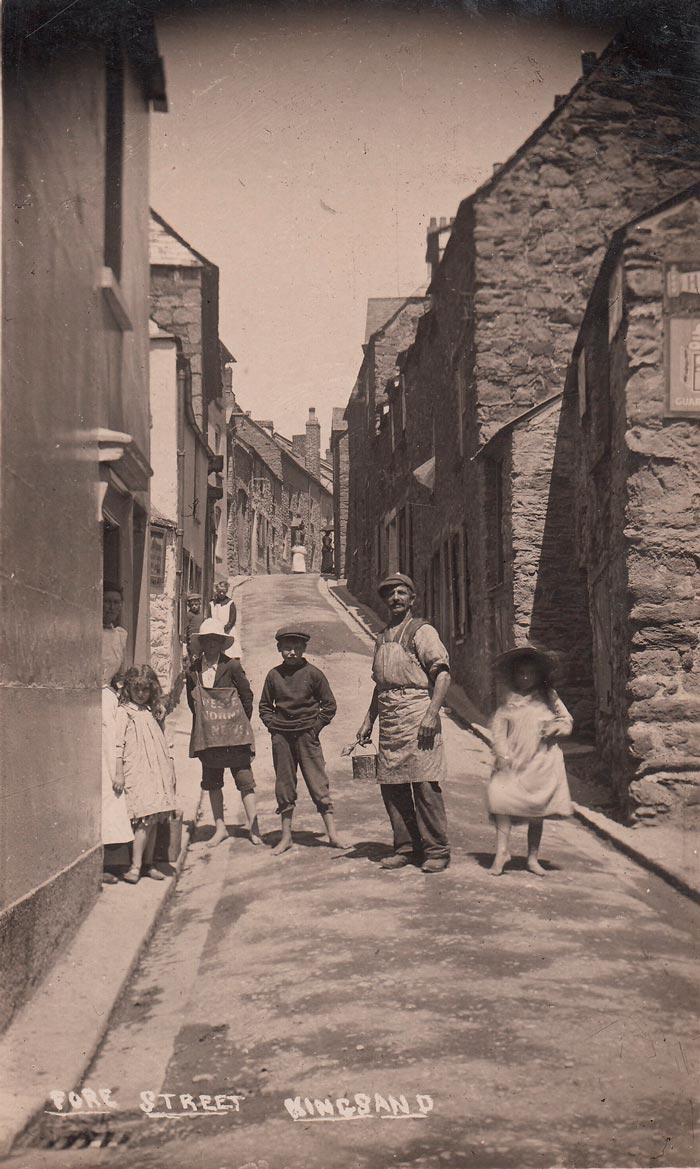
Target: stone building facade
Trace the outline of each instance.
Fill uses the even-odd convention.
[[[560,450],[572,455],[574,438],[557,419],[570,356],[593,284],[613,232],[636,214],[681,190],[698,176],[698,159],[686,122],[683,98],[670,77],[619,38],[597,59],[585,53],[583,76],[515,155],[459,207],[429,289],[429,307],[405,362],[404,387],[388,391],[391,400],[404,391],[407,410],[418,409],[422,423],[407,441],[406,454],[393,452],[380,415],[375,430],[362,424],[362,410],[370,399],[359,378],[346,412],[350,428],[350,526],[355,567],[349,574],[354,592],[372,603],[373,568],[383,560],[376,521],[390,518],[413,473],[427,481],[428,540],[413,523],[413,544],[402,567],[412,563],[426,611],[434,617],[451,652],[454,675],[481,709],[490,710],[495,697],[491,663],[494,655],[524,635],[537,636],[562,656],[563,696],[578,709],[579,730],[592,726],[590,657],[579,651],[591,642],[583,580],[568,576],[573,542],[566,525],[573,499],[570,484],[559,482]],[[413,450],[418,428],[423,437]]]
[[[576,432],[578,459],[573,462],[579,554],[578,565],[584,569],[591,620],[597,742],[605,770],[612,776],[619,798],[639,819],[665,813],[691,826],[700,820],[700,603],[700,559],[697,545],[700,469],[700,184],[642,216],[616,233],[594,288],[570,364],[562,416],[569,415],[568,429]]]
[[[349,471],[348,424],[344,416],[344,408],[333,408],[330,452],[332,463],[333,511],[333,523],[335,570],[337,576],[344,579],[347,575],[347,559],[346,554],[349,499]]]
[[[171,378],[170,389],[163,388],[155,416],[160,423],[161,411],[170,418],[167,441],[168,482],[172,481],[173,470],[183,478],[182,520],[183,534],[181,580],[183,592],[200,591],[205,607],[217,578],[227,576],[224,533],[228,513],[225,484],[227,428],[226,394],[232,355],[223,347],[218,335],[218,300],[219,268],[198,252],[155,212],[151,212],[149,241],[151,317],[158,327],[177,342],[177,392]],[[172,444],[172,410],[178,409],[183,441],[182,449]],[[179,471],[175,466],[177,448],[184,451]],[[169,519],[179,518],[160,506]]]
[[[321,563],[321,535],[333,527],[333,494],[305,463],[318,466],[320,459],[320,437],[316,430],[314,410],[311,431],[304,437],[308,448],[304,461],[293,453],[291,441],[277,434],[271,421],[257,422],[235,405],[230,418],[228,479],[231,504],[229,515],[229,569],[234,574],[289,572],[291,568],[292,531],[299,521],[303,521],[307,553],[306,566],[308,572],[319,572]]]
[[[152,21],[140,9],[111,5],[96,22],[93,7],[82,0],[59,10],[28,0],[3,4],[3,285],[0,451],[1,728],[0,917],[2,996],[0,1027],[4,1027],[64,947],[99,894],[102,865],[101,786],[102,580],[107,573],[124,587],[123,624],[129,632],[129,653],[145,659],[148,652],[148,550],[147,535],[149,464],[148,325],[148,155],[150,110],[166,108],[163,75]]]
[[[419,320],[429,305],[424,297],[373,298],[368,301],[363,360],[345,414],[348,427],[349,474],[346,563],[349,587],[358,598],[371,605],[379,574],[382,522],[390,481],[386,466],[377,456],[376,446],[388,414],[387,384],[397,371],[397,357],[413,340]]]

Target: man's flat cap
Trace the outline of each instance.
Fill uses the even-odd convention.
[[[287,638],[296,638],[302,640],[307,644],[312,636],[307,632],[294,625],[289,625],[278,630],[275,636],[277,641]]]
[[[377,592],[381,596],[387,591],[399,585],[407,587],[414,595],[416,592],[414,582],[409,576],[402,573],[394,573],[386,578],[378,585]]]

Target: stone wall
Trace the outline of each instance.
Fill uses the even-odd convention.
[[[581,657],[586,635],[582,585],[576,574],[564,585],[557,584],[558,565],[566,565],[571,542],[567,533],[566,474],[560,474],[571,451],[568,414],[547,444],[551,457],[558,459],[554,483],[535,436],[536,466],[514,466],[519,489],[527,483],[527,498],[515,516],[512,575],[516,596],[499,587],[493,594],[492,555],[503,534],[494,530],[487,462],[473,455],[501,429],[530,409],[563,392],[567,367],[586,303],[613,231],[666,195],[682,190],[698,176],[698,156],[672,81],[659,70],[646,68],[623,44],[615,44],[508,163],[460,206],[444,256],[431,286],[432,328],[418,331],[415,346],[425,350],[421,395],[436,402],[434,521],[428,542],[415,547],[416,575],[424,580],[448,533],[462,524],[469,550],[469,572],[473,618],[469,637],[450,640],[454,673],[482,708],[492,702],[491,661],[502,642],[536,630],[543,641],[564,644],[567,624],[573,632],[566,670],[583,723],[590,725],[590,668]],[[370,531],[387,504],[371,481],[377,508],[360,523],[353,540],[366,557],[371,554]],[[370,574],[364,565],[355,573],[353,590],[365,599]],[[535,510],[545,530],[527,533],[526,509]],[[369,468],[362,466],[359,483],[368,481]],[[526,432],[517,439],[523,451],[529,440]]]
[[[343,578],[347,576],[347,558],[346,554],[349,500],[349,448],[348,425],[341,408],[333,410],[333,421],[331,433],[331,447],[333,486],[333,516],[335,568],[337,576]]]
[[[666,408],[668,315],[664,315],[663,260],[693,260],[700,271],[700,206],[696,196],[625,231],[620,247],[625,319],[610,345],[603,329],[610,297],[610,271],[604,272],[592,300],[579,343],[587,355],[589,407],[582,424],[582,453],[577,487],[584,497],[579,524],[593,589],[595,573],[607,565],[612,671],[609,695],[597,679],[596,700],[600,747],[613,775],[618,794],[638,819],[666,813],[688,825],[697,823],[700,800],[700,606],[697,599],[700,583],[697,533],[700,514],[700,419],[668,416]],[[700,321],[700,296],[690,297],[682,307]],[[605,379],[596,380],[597,369],[609,368],[609,395]],[[607,509],[598,507],[601,494],[607,495]]]
[[[387,404],[386,383],[397,373],[397,355],[407,349],[414,340],[419,321],[428,307],[427,299],[421,297],[407,299],[388,321],[369,338],[355,388],[348,404],[349,497],[347,549],[346,557],[349,588],[368,605],[375,603],[374,592],[380,570],[376,553],[376,531],[381,516],[385,513],[393,491],[391,472],[380,453],[383,411]]]
[[[161,328],[179,339],[183,356],[188,362],[191,373],[191,397],[196,420],[201,430],[207,432],[207,414],[204,397],[202,375],[202,331],[203,297],[202,281],[203,271],[201,267],[176,267],[152,264],[150,271],[150,299],[151,315]]]
[[[174,528],[164,528],[165,536],[165,576],[163,588],[156,591],[151,588],[150,597],[151,664],[158,676],[164,691],[170,691],[181,666],[181,652],[178,625],[177,563],[175,533]]]
[[[3,988],[0,1029],[40,982],[101,892],[101,610],[102,544],[96,431],[103,427],[129,431],[147,461],[149,452],[147,358],[147,240],[148,105],[137,77],[127,67],[125,81],[123,221],[120,291],[134,329],[122,332],[96,279],[104,264],[105,71],[102,47],[71,36],[72,13],[44,34],[29,5],[22,36],[21,5],[3,27],[3,281],[12,301],[3,318],[0,485],[1,636],[0,723],[2,730],[2,816],[0,820],[0,974]],[[147,615],[141,609],[138,629],[128,620],[139,650],[147,644]],[[135,571],[127,582],[126,619],[141,582]],[[113,15],[106,14],[97,37],[109,32]]]
[[[240,421],[241,438],[237,441],[235,427],[231,430],[228,478],[231,505],[228,522],[228,562],[231,573],[288,572],[291,567],[291,520],[299,516],[303,519],[306,531],[307,571],[320,571],[322,531],[333,526],[333,496],[320,483],[309,475],[284,448],[268,435],[254,434],[266,453],[264,457],[251,450],[244,433],[246,422]],[[266,458],[274,459],[279,472],[267,463]]]
[[[572,469],[575,464],[578,433],[577,402],[569,396],[545,407],[512,428],[512,467],[510,517],[512,536],[512,560],[513,640],[518,643],[530,638],[552,651],[558,664],[557,687],[574,720],[574,735],[587,738],[594,734],[591,636],[586,581],[577,559],[575,512],[576,487]]]

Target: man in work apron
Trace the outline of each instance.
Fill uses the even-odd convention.
[[[378,780],[393,832],[395,854],[381,862],[384,869],[398,869],[417,860],[425,873],[441,872],[448,867],[450,857],[445,810],[440,783],[447,775],[439,712],[450,683],[448,654],[435,629],[429,623],[412,618],[416,590],[410,577],[397,573],[381,582],[378,591],[391,613],[389,623],[377,639],[373,667],[375,689],[368,713],[357,735],[358,742],[364,743],[370,740],[375,719],[379,720]]]

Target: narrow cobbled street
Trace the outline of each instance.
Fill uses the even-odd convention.
[[[387,873],[378,864],[390,852],[388,824],[377,788],[353,775],[340,749],[354,738],[370,697],[371,643],[313,576],[253,578],[243,589],[243,658],[257,698],[267,669],[277,660],[273,632],[283,623],[301,620],[312,634],[308,657],[326,671],[338,701],[338,716],[322,736],[341,830],[354,847],[343,854],[324,843],[321,823],[301,783],[294,850],[278,859],[246,839],[242,808],[232,785],[225,790],[233,839],[212,851],[207,807],[178,886],[85,1084],[110,1088],[120,1108],[111,1118],[124,1143],[115,1149],[18,1150],[11,1162],[29,1168],[117,1165],[137,1169],[369,1169],[570,1166],[697,1166],[694,1138],[700,1026],[693,1004],[700,908],[574,823],[546,826],[543,851],[546,879],[531,875],[517,861],[497,880],[486,872],[494,839],[483,807],[489,750],[465,729],[444,720],[451,774],[445,791],[454,853],[448,872],[427,877],[414,867]],[[255,713],[257,779],[262,832],[271,845],[278,831],[269,740]],[[223,1114],[205,1110],[200,1095],[238,1097]],[[140,1108],[147,1092],[174,1094],[150,1104],[155,1117]],[[522,851],[524,829],[517,830],[515,852]]]

